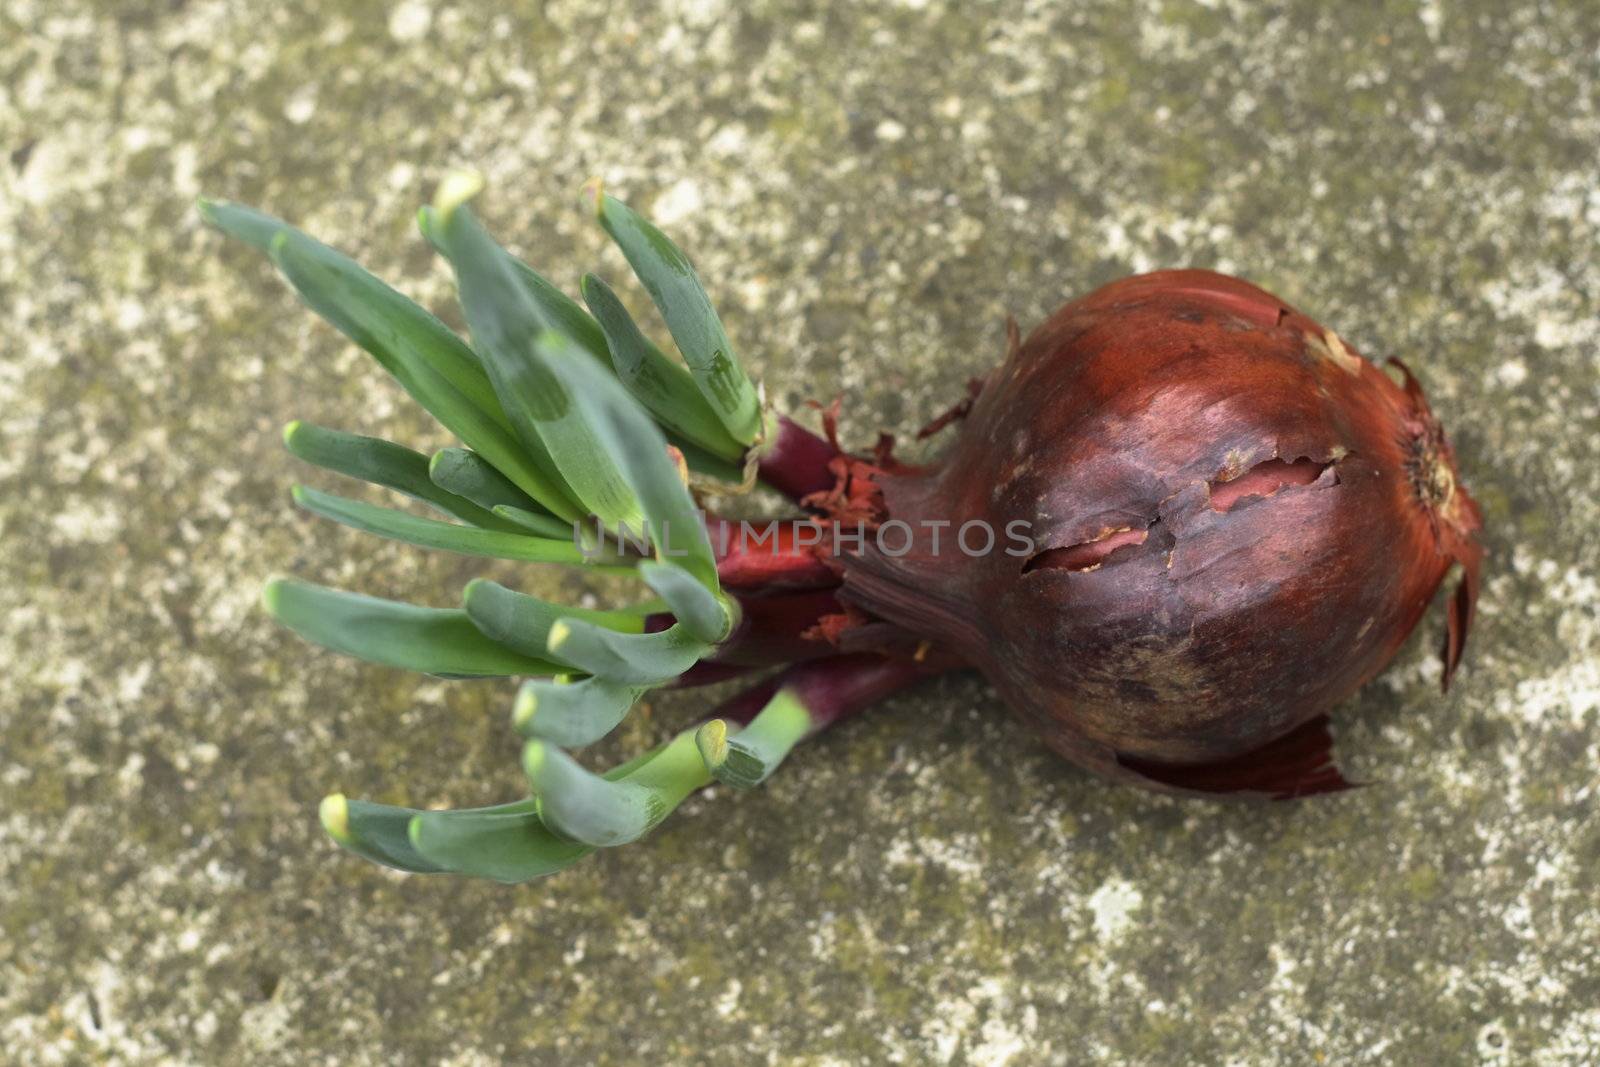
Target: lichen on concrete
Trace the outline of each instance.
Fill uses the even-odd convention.
[[[15,1063],[368,1063],[1585,1064],[1600,1061],[1600,835],[1595,778],[1600,761],[1600,466],[1600,201],[1599,26],[1592,2],[938,2],[437,3],[9,0],[0,13],[0,659],[0,1045]],[[258,259],[201,228],[191,203],[202,190],[286,215],[450,316],[450,277],[413,232],[411,214],[446,168],[465,163],[489,176],[488,221],[564,286],[589,269],[626,277],[577,199],[590,174],[661,218],[695,255],[747,360],[784,408],[845,392],[844,434],[865,445],[879,425],[908,436],[1002,354],[1006,311],[1030,326],[1065,297],[1132,270],[1183,264],[1230,269],[1284,293],[1365,353],[1403,355],[1424,381],[1487,516],[1491,562],[1468,666],[1447,698],[1437,694],[1437,619],[1338,718],[1340,757],[1368,788],[1316,803],[1268,806],[1184,802],[1106,786],[1058,763],[1009,722],[978,679],[938,681],[808,747],[758,792],[698,796],[649,840],[525,888],[396,876],[337,853],[316,828],[315,803],[326,790],[422,805],[489,803],[519,791],[506,684],[437,682],[346,661],[301,644],[263,618],[256,593],[272,571],[442,605],[480,572],[579,597],[582,583],[382,544],[294,513],[285,487],[309,475],[281,452],[276,428],[295,417],[434,447],[443,437],[368,360],[302,311]],[[607,758],[638,749],[696,712],[674,697],[603,747]]]

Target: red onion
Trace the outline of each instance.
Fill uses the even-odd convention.
[[[395,443],[293,422],[284,443],[310,465],[388,488],[446,517],[427,517],[303,487],[294,496],[306,510],[353,528],[430,549],[618,573],[644,583],[653,597],[605,610],[553,603],[487,580],[469,582],[457,609],[415,605],[279,579],[266,587],[267,609],[309,640],[371,661],[445,677],[527,676],[512,712],[530,795],[492,808],[436,811],[326,797],[321,820],[341,847],[401,870],[527,881],[645,835],[692,792],[714,780],[739,788],[759,784],[805,739],[930,673],[975,666],[1054,751],[1099,774],[1162,790],[1292,797],[1346,787],[1332,760],[1327,713],[1394,658],[1453,564],[1464,573],[1447,611],[1443,684],[1460,664],[1480,577],[1479,511],[1459,482],[1451,449],[1409,371],[1394,380],[1307,317],[1249,283],[1203,271],[1162,272],[1119,281],[1065,306],[1022,343],[1013,324],[1007,361],[923,433],[961,425],[944,457],[919,468],[898,461],[886,436],[869,457],[840,450],[830,409],[825,439],[766,409],[684,253],[622,202],[595,192],[595,211],[659,309],[685,363],[659,350],[604,281],[586,275],[581,306],[492,239],[468,206],[482,180],[453,175],[418,218],[426,238],[452,262],[473,345],[342,255],[273,218],[232,204],[202,203],[208,221],[269,255],[307,304],[370,353],[462,442],[429,457]],[[598,774],[570,754],[609,734],[649,690],[714,683],[782,666],[699,723],[638,758]],[[811,510],[810,519],[760,526],[702,517],[692,487],[746,488],[757,479]]]
[[[1166,271],[1116,281],[1059,309],[986,380],[948,453],[927,468],[849,460],[827,505],[843,518],[907,522],[917,534],[912,551],[895,557],[871,539],[864,554],[844,556],[844,598],[863,612],[955,652],[981,669],[1011,707],[1060,755],[1101,774],[1155,786],[1292,795],[1340,787],[1344,780],[1329,767],[1323,716],[1388,664],[1415,626],[1453,562],[1464,574],[1449,607],[1442,679],[1447,686],[1461,658],[1477,595],[1480,512],[1458,479],[1453,454],[1416,381],[1398,360],[1399,385],[1331,332],[1253,284],[1205,271]],[[996,532],[1023,521],[1035,546],[1023,559],[998,551],[967,558],[950,542],[962,525],[977,520]],[[947,520],[941,551],[934,553],[927,520]]]

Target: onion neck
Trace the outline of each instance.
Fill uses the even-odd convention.
[[[809,495],[824,491],[832,485],[834,477],[829,464],[841,453],[830,441],[806,429],[787,416],[777,416],[772,422],[768,440],[762,444],[757,463],[757,472],[760,480],[790,499],[798,502]]]
[[[940,467],[887,469],[860,460],[852,466],[853,500],[871,497],[880,514],[865,521],[858,511],[848,511],[839,520],[841,547],[835,558],[845,580],[838,599],[872,621],[891,626],[922,646],[937,645],[941,655],[972,662],[987,644],[971,586],[983,560],[967,556],[956,547],[960,523],[974,517],[953,506],[942,486]]]

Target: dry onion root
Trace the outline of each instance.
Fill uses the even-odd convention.
[[[469,208],[482,182],[457,174],[418,217],[424,237],[452,264],[472,343],[347,258],[276,219],[233,204],[201,201],[207,222],[266,253],[306,304],[376,358],[462,444],[427,456],[394,443],[295,422],[284,431],[288,450],[309,464],[391,489],[434,510],[435,518],[296,486],[302,508],[355,529],[430,549],[630,575],[643,585],[638,604],[599,611],[552,603],[490,581],[469,582],[458,608],[423,607],[277,578],[264,590],[267,609],[302,637],[353,657],[448,678],[526,677],[512,709],[530,795],[499,807],[451,811],[407,809],[328,796],[322,825],[343,848],[400,870],[526,881],[645,835],[692,792],[716,780],[743,789],[763,782],[801,741],[930,674],[976,666],[1058,753],[1107,776],[1174,791],[1292,797],[1346,786],[1332,760],[1326,713],[1391,660],[1454,562],[1465,575],[1448,613],[1444,682],[1459,665],[1479,580],[1478,511],[1460,483],[1448,444],[1409,372],[1399,385],[1329,332],[1255,286],[1204,271],[1165,272],[1125,279],[1067,305],[1023,342],[1014,330],[1008,360],[929,430],[959,424],[959,438],[936,464],[914,468],[895,460],[888,442],[860,457],[788,419],[764,409],[687,257],[656,227],[595,188],[594,211],[656,304],[683,361],[654,345],[603,280],[586,275],[578,304],[492,240]],[[659,747],[621,766],[594,772],[572,753],[610,733],[648,691],[771,673]],[[698,510],[691,484],[745,485],[756,476],[807,512],[758,533]],[[954,551],[973,525],[1014,534],[1027,553]],[[896,524],[906,532],[894,551],[882,539]]]

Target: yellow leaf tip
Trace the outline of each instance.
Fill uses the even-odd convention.
[[[519,729],[525,726],[536,715],[538,701],[536,692],[531,685],[525,685],[519,692],[513,706],[513,725]]]
[[[713,719],[702,725],[696,733],[696,745],[707,768],[714,768],[719,766],[726,760],[728,748],[727,741],[727,723],[721,719]]]
[[[485,186],[485,180],[479,172],[468,170],[460,170],[448,174],[441,183],[436,194],[433,207],[442,222],[447,224],[455,210],[478,195]]]
[[[531,779],[537,779],[543,769],[547,757],[546,746],[538,741],[530,741],[524,747],[522,757],[523,768],[527,776]]]
[[[329,835],[341,844],[348,842],[350,837],[348,802],[344,794],[334,793],[323,798],[318,809],[319,819],[324,829]]]
[[[547,648],[552,651],[556,651],[569,640],[572,635],[572,628],[564,621],[557,621],[550,628],[547,639]]]

